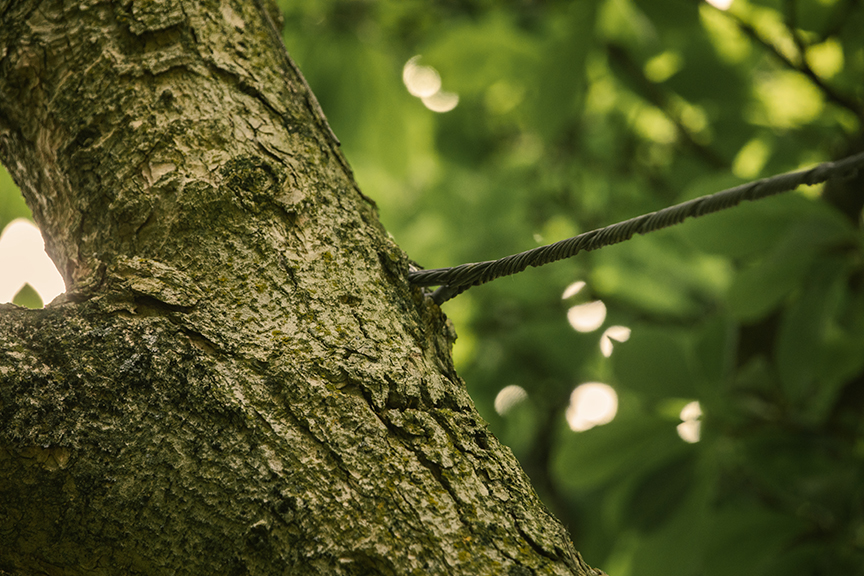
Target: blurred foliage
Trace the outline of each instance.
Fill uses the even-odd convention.
[[[0,234],[10,222],[18,218],[27,218],[32,220],[32,215],[23,198],[23,197],[5,168],[0,163]]]
[[[864,186],[861,177],[755,203],[470,290],[443,306],[460,334],[453,354],[478,406],[498,436],[513,448],[545,502],[568,527],[586,560],[615,576],[864,574],[864,248],[860,226]],[[413,259],[428,268],[501,257],[756,178],[842,157],[864,149],[864,4],[858,0],[736,0],[726,13],[696,0],[613,0],[570,2],[558,0],[283,0],[285,42],[318,97],[365,193],[378,202],[383,223]],[[564,415],[573,387],[587,381],[607,382],[618,392],[618,415],[611,423],[580,433],[571,432]],[[405,90],[401,68],[414,55],[440,72],[444,90],[460,95],[457,108],[436,114]],[[576,333],[567,322],[568,307],[602,298],[609,310],[605,324],[632,327],[632,337],[606,358],[597,347],[601,331]],[[676,433],[681,407],[695,399],[702,407],[701,441],[688,445]],[[528,398],[501,417],[492,407],[499,390],[514,383],[528,391]],[[0,173],[0,221],[20,215],[11,204]],[[578,279],[588,284],[577,296],[563,300],[563,289]]]

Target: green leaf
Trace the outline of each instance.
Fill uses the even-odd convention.
[[[695,368],[699,376],[699,382],[705,382],[715,396],[718,392],[717,387],[728,379],[733,370],[737,352],[735,348],[735,327],[728,317],[718,315],[708,318],[694,338],[695,342],[694,350]]]
[[[711,518],[708,506],[708,497],[710,493],[705,486],[694,486],[692,490],[682,497],[684,501],[664,526],[641,539],[638,548],[634,551],[632,576],[690,576],[704,573],[704,548],[708,542],[708,528]]]
[[[853,238],[846,223],[838,217],[826,218],[819,214],[795,225],[778,245],[766,255],[760,263],[741,272],[733,282],[729,292],[729,303],[732,313],[740,320],[751,321],[760,317],[775,308],[801,283],[820,249],[852,242]]]
[[[728,286],[730,271],[724,261],[694,251],[683,245],[676,231],[671,230],[652,235],[634,238],[622,245],[609,247],[591,255],[595,265],[591,280],[596,291],[601,295],[619,298],[647,312],[678,317],[695,315],[701,311],[706,301],[720,296]]]
[[[849,224],[837,211],[821,200],[809,198],[801,194],[792,192],[753,202],[744,202],[734,208],[696,219],[690,219],[678,227],[686,239],[701,250],[733,258],[739,258],[767,250],[780,242],[797,226],[809,226],[810,220],[829,231],[834,229],[851,231]],[[711,194],[742,184],[741,180],[731,175],[711,175],[694,182],[680,199],[682,201],[706,194]]]
[[[633,488],[627,501],[625,512],[627,524],[647,533],[659,529],[677,513],[685,502],[689,491],[693,487],[695,474],[693,454],[689,451],[683,457],[675,459],[642,476]]]
[[[696,396],[696,376],[692,368],[690,352],[687,345],[687,335],[679,330],[661,328],[648,325],[638,325],[633,327],[629,341],[617,346],[612,356],[612,363],[617,380],[622,387],[638,391],[644,397],[661,398],[674,397],[691,398]]]
[[[675,433],[674,424],[662,419],[644,414],[626,407],[626,400],[619,397],[619,415],[609,424],[593,428],[585,432],[575,433],[568,430],[561,435],[561,441],[553,459],[552,472],[555,479],[564,488],[577,492],[592,491],[622,479],[642,475],[668,459],[678,454],[684,445]],[[631,410],[630,414],[622,414],[621,410]]]
[[[800,296],[783,316],[776,347],[776,357],[779,376],[788,400],[808,422],[820,422],[833,404],[837,394],[847,378],[855,374],[864,364],[864,337],[859,333],[845,334],[834,332],[829,336],[829,330],[845,299],[845,289],[847,284],[848,264],[840,255],[816,260],[805,281]]]
[[[702,251],[731,258],[741,258],[769,249],[780,241],[785,233],[800,220],[812,214],[814,202],[797,195],[786,195],[755,202],[746,202],[732,209],[686,221],[678,228],[685,240]],[[717,192],[741,184],[740,180],[730,175],[707,177],[691,185],[684,197],[686,199]]]
[[[706,539],[705,576],[725,576],[731,574],[746,574],[750,576],[758,576],[765,573],[771,561],[784,553],[784,548],[791,543],[792,539],[806,527],[804,523],[793,517],[775,512],[757,502],[738,502],[721,507],[712,513],[709,519],[709,531]]]
[[[23,287],[17,292],[13,298],[12,303],[21,306],[33,309],[39,309],[44,307],[44,304],[39,294],[29,283],[25,283]]]
[[[543,57],[535,70],[534,84],[540,87],[531,103],[538,131],[547,138],[555,138],[575,124],[582,107],[586,85],[585,72],[585,62],[593,41],[596,16],[596,2],[577,2],[570,5],[566,14],[562,14],[550,22],[549,39],[543,49]]]

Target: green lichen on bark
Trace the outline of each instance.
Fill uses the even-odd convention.
[[[561,526],[544,510],[512,455],[485,428],[451,363],[452,330],[438,307],[406,281],[408,260],[378,224],[374,205],[357,190],[348,166],[258,5],[247,2],[133,1],[127,4],[19,2],[0,16],[0,158],[22,188],[70,290],[43,311],[0,306],[0,562],[0,570],[25,573],[274,574],[584,573],[586,569]]]

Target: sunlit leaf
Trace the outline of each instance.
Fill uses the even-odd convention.
[[[811,122],[823,111],[824,103],[822,92],[800,73],[781,71],[759,79],[756,85],[756,96],[761,106],[754,113],[753,120],[758,123],[762,123],[779,128],[791,128]]]

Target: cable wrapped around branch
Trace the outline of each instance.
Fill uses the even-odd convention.
[[[441,286],[431,295],[435,302],[441,304],[470,288],[501,277],[521,272],[530,266],[536,267],[574,256],[580,252],[593,250],[630,239],[635,234],[644,234],[680,223],[690,217],[697,217],[733,207],[744,201],[753,201],[796,189],[800,184],[813,185],[835,178],[847,175],[864,166],[864,153],[833,162],[826,162],[807,170],[783,174],[763,179],[697,198],[654,212],[646,214],[602,228],[583,233],[571,238],[492,261],[462,264],[454,267],[413,271],[408,274],[409,281],[418,286]]]

